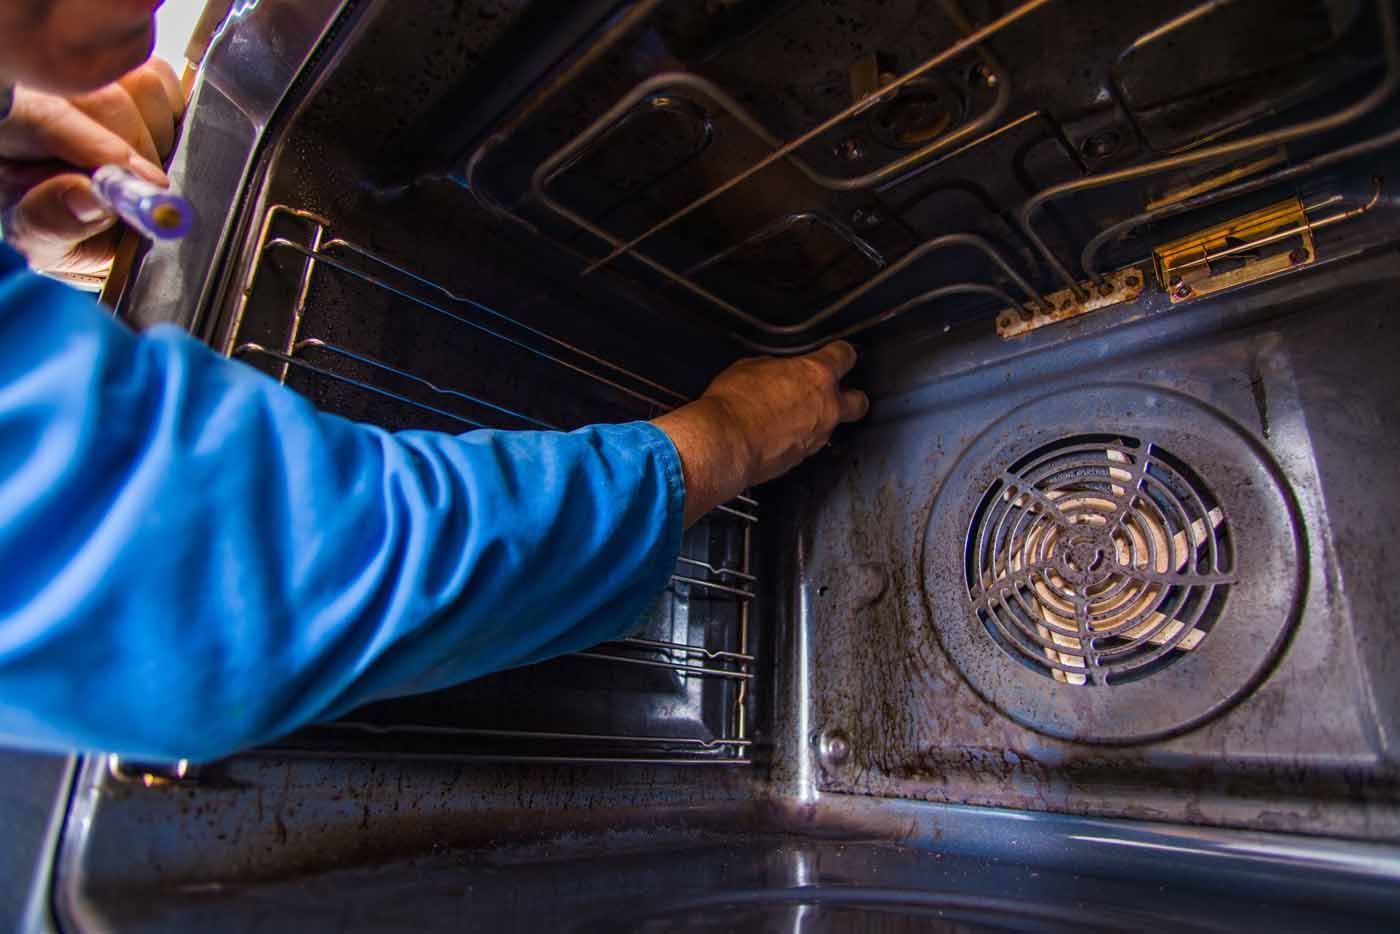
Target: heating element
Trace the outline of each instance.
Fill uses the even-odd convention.
[[[1393,8],[1382,1],[1370,5],[1385,57],[1381,78],[1352,104],[1327,114],[1221,142],[1219,128],[1154,159],[1111,171],[1093,171],[1090,163],[1121,147],[1118,130],[1103,131],[1070,153],[1082,176],[1042,188],[1013,209],[1017,235],[998,243],[967,228],[929,235],[899,217],[900,186],[955,158],[996,148],[1028,125],[1046,125],[1051,136],[1066,142],[1066,126],[1040,109],[1005,116],[1015,96],[1015,62],[1003,63],[990,51],[990,41],[1031,27],[1053,0],[1028,0],[977,26],[950,0],[939,7],[960,38],[900,73],[885,72],[871,55],[851,67],[852,103],[785,141],[742,102],[749,97],[693,71],[668,70],[646,77],[580,126],[577,121],[602,88],[620,81],[629,57],[670,59],[654,49],[660,3],[637,3],[515,109],[470,156],[462,170],[464,182],[484,206],[580,260],[585,276],[629,259],[628,273],[644,284],[677,293],[727,320],[732,337],[751,350],[769,353],[803,353],[831,339],[852,337],[932,304],[958,297],[992,300],[1023,325],[1000,330],[1011,338],[1035,321],[1062,319],[1138,298],[1142,289],[1127,287],[1097,265],[1102,250],[1136,229],[1294,180],[1395,143],[1393,130],[1280,167],[1287,156],[1259,157],[1353,124],[1377,112],[1400,84],[1400,55]],[[1060,258],[1041,232],[1047,206],[1071,197],[1198,168],[1213,175],[1102,227],[1083,247],[1081,278]],[[1111,80],[1116,100],[1149,152],[1163,152],[1143,122],[1155,110],[1132,100],[1122,72],[1134,59],[1185,40],[1230,2],[1208,0],[1145,31],[1121,53]],[[777,319],[767,293],[742,285],[773,276],[772,241],[783,238],[809,261],[807,295],[794,283],[782,287],[803,311]],[[740,201],[760,191],[790,191],[784,207],[726,240],[711,228]],[[520,165],[535,149],[517,140],[547,122],[574,120],[564,141],[526,171]],[[611,183],[617,198],[604,202],[577,185],[572,199],[561,189],[620,160],[631,177]],[[885,163],[857,175],[834,174],[813,163],[811,153],[824,145],[861,168],[872,162],[872,147],[894,153]],[[928,82],[947,73],[967,76],[955,95],[960,106],[930,104]],[[955,265],[985,272],[922,289],[931,271]],[[899,139],[917,140],[905,146],[888,135],[916,118],[926,120]],[[795,232],[802,223],[823,229],[824,246]],[[871,230],[895,226],[903,232],[878,243]],[[1344,211],[1313,224],[1319,228],[1356,215]],[[1050,281],[1059,289],[1046,295],[1034,284]]]

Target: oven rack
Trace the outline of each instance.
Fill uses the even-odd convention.
[[[686,399],[681,393],[450,289],[356,243],[330,236],[329,219],[278,203],[265,210],[222,350],[228,356],[259,367],[285,385],[294,374],[311,374],[471,430],[481,428],[568,430],[565,426],[483,396],[444,385],[398,365],[306,331],[307,312],[318,276],[339,275],[359,288],[379,291],[397,303],[426,312],[558,368],[561,372],[593,383],[660,414]],[[520,730],[343,721],[316,725],[307,733],[320,737],[355,734],[465,743],[450,756],[462,760],[588,763],[619,761],[653,764],[746,764],[752,762],[748,712],[749,685],[756,678],[756,658],[750,648],[750,615],[759,580],[753,571],[753,534],[759,520],[758,502],[746,494],[720,506],[687,533],[664,601],[701,598],[726,604],[722,626],[700,625],[707,637],[693,642],[648,635],[653,618],[639,619],[639,632],[568,656],[601,665],[668,672],[685,683],[712,685],[721,702],[720,729],[710,736],[676,736],[539,729]],[[282,332],[277,341],[247,339],[254,306],[269,304],[262,293],[270,257],[295,257],[295,282],[274,294],[293,297],[281,316]],[[734,543],[728,560],[715,560],[708,553],[713,534]],[[393,383],[393,388],[343,371],[346,364]],[[298,752],[297,736],[271,749]],[[305,751],[328,752],[323,739]]]

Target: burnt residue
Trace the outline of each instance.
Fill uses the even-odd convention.
[[[142,887],[250,883],[411,856],[437,848],[490,850],[497,841],[546,847],[578,835],[636,833],[703,834],[711,830],[753,830],[757,825],[753,774],[747,770],[688,770],[662,767],[580,767],[468,766],[427,761],[376,762],[250,757],[228,761],[222,768],[229,779],[220,787],[111,787],[100,766],[82,779],[95,817],[84,843],[87,852],[97,854],[141,839],[149,848],[147,857],[133,862],[93,864],[85,884],[100,887],[119,885],[128,893]]]
[[[1080,814],[1376,837],[1394,833],[1397,775],[1375,759],[1372,735],[1359,722],[1357,677],[1338,617],[1350,611],[1315,583],[1330,580],[1301,530],[1318,528],[1307,516],[1318,501],[1290,491],[1310,488],[1307,459],[1290,450],[1286,468],[1255,440],[1260,414],[1250,361],[1280,342],[1276,323],[1267,328],[1156,346],[1152,354],[1134,358],[1134,339],[1102,337],[1094,366],[1062,375],[1057,385],[1037,382],[1035,362],[1018,361],[1019,372],[990,366],[978,376],[984,392],[966,392],[955,409],[943,410],[938,384],[925,381],[906,398],[876,399],[877,426],[853,437],[845,459],[822,474],[810,521],[816,540],[812,576],[873,562],[889,567],[890,592],[875,604],[829,598],[813,621],[812,645],[821,647],[815,690],[816,723],[842,726],[851,738],[851,763],[819,778],[827,791]],[[1040,417],[1015,418],[1019,406],[1068,386],[1117,380],[1150,389],[1152,396],[1121,406],[1122,431],[1164,427],[1178,434],[1152,436],[1210,477],[1207,488],[1228,505],[1234,545],[1255,564],[1240,564],[1262,589],[1255,596],[1232,594],[1211,638],[1250,632],[1249,614],[1262,612],[1269,595],[1309,588],[1295,615],[1285,606],[1259,622],[1280,653],[1277,663],[1232,683],[1243,699],[1175,737],[1123,746],[1097,745],[1046,736],[1019,724],[973,690],[941,643],[960,608],[941,595],[965,592],[962,533],[923,538],[930,514],[962,496],[949,481],[959,457],[988,427],[1032,447],[1046,425]],[[1272,381],[1264,394],[1270,439],[1301,418]],[[949,557],[958,574],[922,577],[936,555]],[[1092,421],[1103,414],[1083,404],[1067,422]],[[1264,508],[1272,487],[1292,506]]]
[[[1255,358],[1249,372],[1249,385],[1257,414],[1261,433],[1266,440],[1270,437],[1270,429],[1268,391],[1263,373]]]
[[[870,419],[790,482],[810,489],[766,542],[810,542],[806,580],[794,580],[785,556],[761,558],[765,591],[804,588],[811,614],[784,611],[783,634],[805,625],[813,653],[811,681],[795,690],[791,640],[757,632],[763,666],[786,696],[810,698],[812,726],[850,744],[817,779],[828,809],[788,796],[791,761],[753,768],[506,766],[433,761],[446,750],[417,749],[422,758],[355,759],[340,745],[313,759],[240,758],[221,770],[223,780],[191,787],[112,786],[96,762],[75,789],[61,884],[90,906],[144,906],[141,894],[204,891],[448,851],[498,893],[511,887],[516,869],[557,855],[567,866],[531,894],[598,893],[578,884],[595,851],[705,844],[729,833],[755,852],[762,833],[831,833],[830,801],[865,796],[1379,839],[1400,835],[1400,783],[1377,736],[1395,733],[1393,566],[1394,497],[1383,482],[1396,461],[1395,257],[1372,254],[1349,292],[1345,266],[1324,281],[1313,270],[1158,313],[1158,304],[1127,319],[1108,313],[1007,345],[973,309],[950,335],[937,308],[906,316],[907,348],[886,330],[869,332],[867,356],[895,362],[871,375],[900,398],[878,398]],[[930,553],[962,554],[962,540],[924,536],[955,460],[986,428],[1035,397],[1066,385],[1115,380],[1172,388],[1276,443],[1309,534],[1334,541],[1307,543],[1312,573],[1293,639],[1269,676],[1214,721],[1170,739],[1117,748],[1050,738],[1017,723],[977,693],[944,648],[951,617],[933,597],[965,581],[924,575]],[[438,160],[399,159],[406,140],[469,143],[536,87],[541,76],[491,88],[490,48],[506,33],[553,14],[546,4],[479,2],[356,5],[376,20],[313,91],[308,107],[272,128],[268,200],[328,214],[332,230],[494,309],[693,394],[737,349],[724,335],[686,316],[685,295],[634,278],[635,264],[580,278],[578,264],[491,214],[454,178],[468,149],[434,150]],[[1138,135],[1102,106],[1106,63],[1163,15],[1153,4],[1055,3],[994,41],[1016,95],[1008,114],[1040,113],[987,146],[899,179],[879,199],[807,199],[895,255],[927,236],[984,226],[1029,271],[1036,262],[1005,220],[1035,188],[1081,175],[1079,133]],[[906,69],[955,36],[950,24],[912,0],[834,0],[817,4],[664,4],[714,11],[714,35],[650,34],[609,57],[499,159],[499,188],[521,194],[533,167],[648,73],[690,64],[732,92],[785,139],[850,103],[849,63],[873,52]],[[410,369],[424,367],[453,387],[500,393],[570,425],[598,418],[593,402],[474,335],[442,337],[443,319],[413,305],[376,303],[323,268],[316,273],[303,326]],[[1150,186],[1114,185],[1045,218],[1043,229],[1057,255],[1071,258],[1102,223],[1140,211],[1145,193],[1183,180],[1157,177]],[[723,199],[682,226],[705,247],[747,231],[809,190],[772,184],[777,168],[759,177],[762,199]],[[1161,114],[1155,131],[1192,139],[1242,102],[1225,83],[1205,110],[1186,102]],[[766,150],[746,137],[727,160],[685,177],[648,208],[662,216],[696,193],[682,184],[730,177]],[[1257,362],[1263,342],[1245,328],[1277,319],[1301,376],[1298,393]],[[800,153],[829,172],[850,175],[852,150],[833,138]],[[890,843],[918,836],[912,819],[906,827],[873,820],[842,829]],[[322,402],[405,428],[388,406],[361,412],[328,387],[300,385]],[[765,880],[790,888],[802,875],[765,841]],[[650,181],[615,152],[603,187]],[[725,849],[709,864],[722,884],[745,856]],[[844,881],[830,852],[809,854],[822,879]],[[861,127],[864,168],[891,156]],[[1141,258],[1147,243],[1130,238],[1104,264]],[[387,191],[367,183],[370,168],[407,175]],[[433,864],[435,886],[465,885],[453,865]],[[788,708],[789,721],[755,727],[762,745],[804,713]],[[1137,81],[1178,82],[1196,71],[1145,71]],[[910,290],[957,268],[920,266]],[[644,858],[631,883],[666,884]],[[625,402],[605,409],[616,420],[650,416]],[[969,60],[937,74],[966,88]],[[558,224],[571,245],[596,251],[599,245]],[[453,906],[475,907],[480,892],[455,892]],[[988,4],[968,2],[967,15],[988,22]],[[459,115],[443,105],[455,96],[477,108]],[[1302,424],[1292,451],[1277,441]],[[1250,608],[1236,600],[1220,624]],[[1369,695],[1357,666],[1374,670]],[[753,697],[779,693],[760,679]],[[1139,106],[1157,92],[1134,86]]]
[[[890,587],[890,570],[886,563],[874,561],[857,562],[851,570],[849,585],[851,606],[859,611],[873,606],[888,594]]]
[[[838,720],[845,724],[852,741],[851,762],[842,777],[859,782],[866,773],[894,769],[925,728],[919,695],[942,693],[929,620],[918,599],[917,563],[908,540],[897,532],[929,508],[926,491],[912,491],[900,484],[889,463],[860,452],[873,446],[870,433],[856,433],[848,443],[854,452],[824,465],[814,483],[820,491],[821,544],[832,567],[843,568],[849,585],[825,606],[815,622],[821,625],[817,662],[823,685],[818,703],[822,721]],[[831,521],[831,510],[841,509],[850,519],[839,523]],[[880,583],[881,598],[870,600],[872,584]],[[875,472],[884,478],[868,488],[865,482]],[[848,667],[865,674],[847,677]]]
[[[276,881],[262,886],[193,888],[165,894],[158,911],[149,902],[131,898],[105,920],[119,929],[153,924],[178,930],[224,930],[256,911],[312,929],[365,928],[439,933],[553,930],[598,934],[626,931],[720,930],[729,931],[868,930],[897,932],[945,929],[951,916],[957,929],[1063,929],[1084,927],[1091,905],[1093,930],[1328,929],[1344,922],[1363,929],[1393,927],[1396,900],[1380,884],[1340,886],[1336,870],[1313,853],[1272,860],[1266,874],[1243,862],[1216,836],[1141,832],[1107,847],[1074,838],[1059,845],[1069,821],[1020,827],[989,845],[962,824],[935,837],[903,814],[881,820],[874,807],[856,807],[823,815],[828,824],[819,838],[800,819],[762,832],[732,832],[584,834],[546,846],[501,846],[492,857],[445,849],[372,867]],[[1181,855],[1165,869],[1159,854],[1168,847]],[[852,824],[875,828],[879,839],[870,839]]]

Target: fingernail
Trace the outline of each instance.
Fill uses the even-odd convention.
[[[108,207],[102,202],[92,190],[84,186],[78,185],[63,192],[61,196],[67,209],[80,223],[91,224],[110,219],[112,214]]]
[[[169,179],[165,172],[158,166],[136,153],[132,153],[128,160],[128,164],[132,171],[145,179],[163,187],[168,187],[170,183]]]

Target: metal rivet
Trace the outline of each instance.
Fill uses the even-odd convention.
[[[1297,265],[1307,261],[1309,258],[1309,253],[1306,248],[1299,247],[1292,250],[1288,255],[1289,260],[1293,265]]]
[[[1189,284],[1181,283],[1176,288],[1173,293],[1176,298],[1183,299],[1189,297],[1193,291]]]
[[[829,769],[838,768],[848,762],[852,753],[852,745],[850,739],[845,732],[839,729],[829,729],[824,731],[817,737],[816,744],[817,755],[822,765]]]
[[[849,586],[851,605],[857,609],[864,609],[875,605],[884,597],[888,587],[888,570],[882,562],[862,562],[854,565],[850,573]]]
[[[184,759],[171,763],[156,765],[149,765],[126,762],[113,753],[107,757],[107,770],[111,778],[119,782],[141,784],[149,788],[158,786],[192,784],[197,783],[200,777],[200,769]]]
[[[1103,159],[1117,151],[1121,143],[1121,136],[1117,131],[1109,129],[1092,135],[1085,140],[1081,147],[1081,151],[1087,156],[1094,159]]]
[[[972,70],[972,76],[975,81],[989,88],[995,88],[999,82],[998,76],[985,64],[977,64]]]
[[[850,221],[853,226],[860,228],[869,229],[879,225],[883,219],[879,212],[870,208],[856,208],[852,213],[850,217]]]
[[[858,136],[852,136],[835,145],[834,152],[836,156],[850,162],[857,162],[863,160],[866,154],[866,148],[863,140]]]
[[[1124,277],[1124,284],[1128,287],[1133,288],[1138,286],[1140,281],[1138,276],[1135,274],[1130,274]]]

